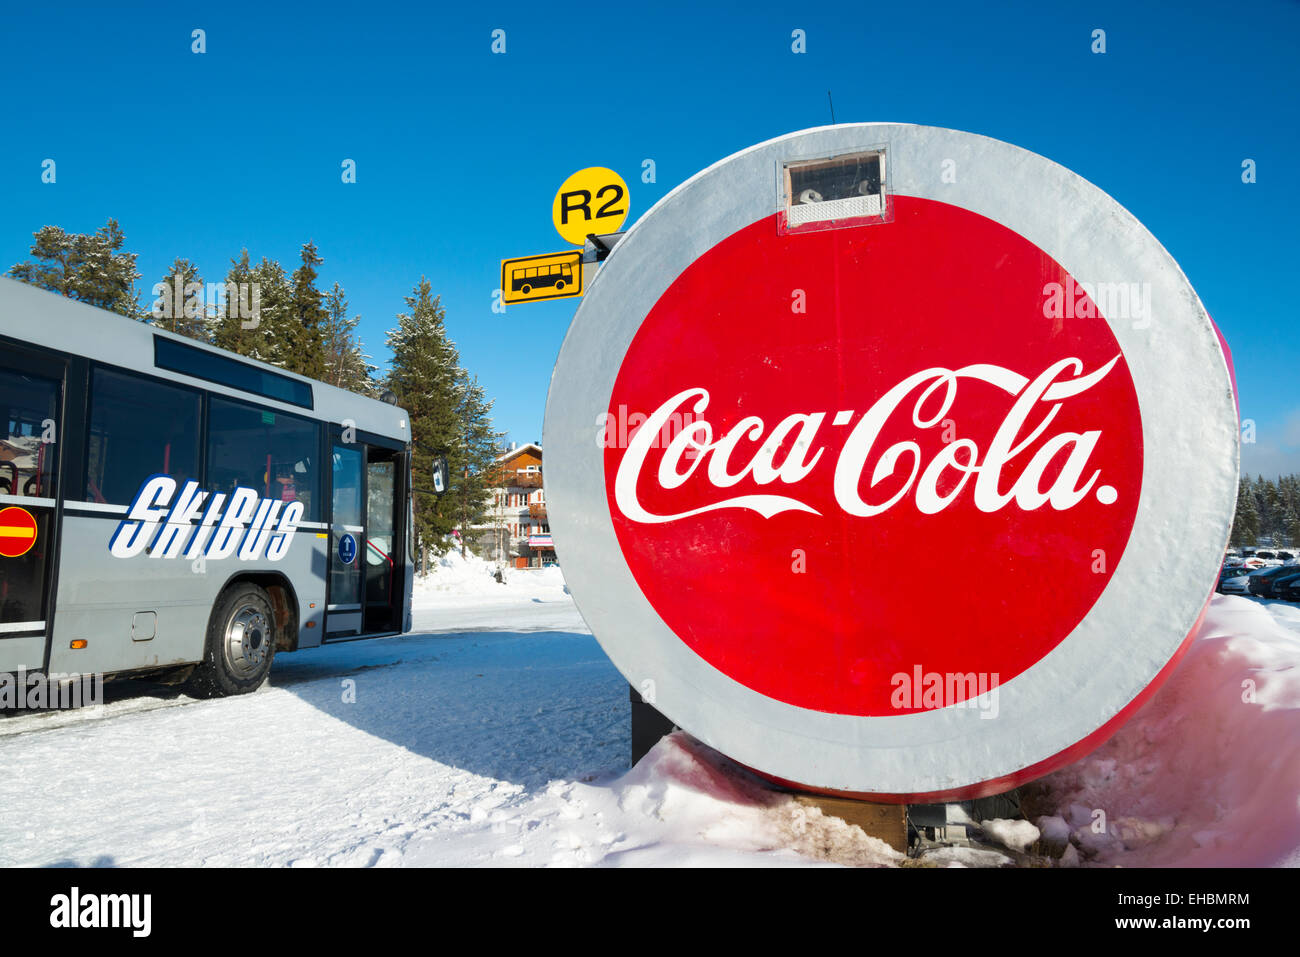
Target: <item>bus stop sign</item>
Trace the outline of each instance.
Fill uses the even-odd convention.
[[[567,251],[506,259],[501,261],[501,279],[502,301],[507,304],[550,299],[580,297],[584,291],[582,254],[580,250]]]
[[[1176,264],[1134,217],[1085,180],[1034,154],[977,135],[917,126],[862,124],[810,130],[761,144],[714,165],[665,197],[624,236],[592,283],[561,348],[546,410],[549,524],[576,603],[616,667],[671,721],[732,758],[780,781],[885,800],[945,800],[997,794],[1094,748],[1152,693],[1180,655],[1212,592],[1234,511],[1239,436],[1228,367],[1212,322]]]
[[[589,167],[574,173],[563,182],[553,201],[553,219],[556,229],[565,241],[581,247],[589,234],[605,234],[618,232],[625,220],[629,210],[627,185],[615,171],[601,167]]]

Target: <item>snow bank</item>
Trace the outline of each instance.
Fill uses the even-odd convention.
[[[1034,805],[1050,809],[1037,823],[1058,840],[1065,828],[1084,863],[1131,866],[1300,866],[1300,608],[1280,602],[1260,602],[1233,596],[1215,596],[1200,633],[1162,690],[1099,750],[1037,783]]]
[[[468,855],[468,862],[519,865],[630,866],[794,866],[821,863],[860,866],[894,866],[904,858],[881,841],[817,809],[798,804],[788,795],[775,792],[747,771],[680,731],[661,740],[633,770],[605,784],[553,781],[544,793],[521,805],[478,817],[477,837],[463,831],[457,838],[464,856],[467,845],[480,844],[480,853]],[[445,864],[445,845],[432,841],[426,851],[408,850],[406,864]]]
[[[503,572],[504,582],[498,582],[495,577],[500,566],[469,553],[462,559],[459,550],[453,550],[438,558],[427,575],[416,577],[413,604],[417,606],[433,604],[450,598],[501,599],[532,598],[551,599],[562,598],[568,594],[560,568],[555,566],[541,569],[522,569],[506,568]]]
[[[903,857],[883,842],[836,818],[824,815],[820,809],[797,804],[789,795],[778,793],[717,752],[678,731],[662,741],[610,790],[619,810],[635,821],[644,822],[640,848],[619,851],[624,863],[639,864],[672,863],[671,855],[657,852],[655,845],[708,845],[745,853],[791,852],[814,860],[858,866],[883,866],[898,863]]]

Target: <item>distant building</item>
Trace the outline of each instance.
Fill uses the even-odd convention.
[[[529,443],[521,446],[514,445],[498,457],[489,481],[488,506],[483,523],[470,527],[470,538],[481,556],[515,567],[540,567],[556,560],[548,523],[542,472],[542,447]]]

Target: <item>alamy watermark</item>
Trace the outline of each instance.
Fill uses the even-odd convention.
[[[1000,674],[983,672],[955,673],[925,672],[921,665],[915,665],[912,672],[897,672],[889,681],[894,690],[889,701],[894,709],[923,710],[935,710],[945,708],[978,709],[980,719],[997,718],[999,711],[998,691]]]
[[[1135,330],[1149,328],[1151,321],[1151,287],[1149,282],[1076,282],[1073,277],[1067,277],[1065,283],[1049,282],[1043,286],[1043,314],[1045,318],[1105,318],[1111,321],[1131,321]]]
[[[0,673],[0,712],[53,710],[98,709],[103,703],[103,674],[59,673],[28,672],[24,667],[15,672]]]
[[[626,405],[620,404],[615,412],[601,412],[596,418],[595,425],[597,430],[596,437],[598,447],[602,449],[627,449],[631,440],[650,417],[646,413],[629,411]],[[667,448],[679,434],[705,418],[701,413],[673,411],[664,422],[649,447],[654,448]],[[691,442],[682,456],[690,461],[704,450],[705,446]]]
[[[129,929],[134,937],[139,938],[151,936],[152,895],[148,893],[83,893],[78,886],[72,886],[67,894],[55,894],[50,900],[50,927],[57,929]]]
[[[151,293],[156,297],[149,314],[155,319],[239,318],[242,329],[256,328],[260,322],[261,289],[259,283],[214,283],[184,282],[181,274],[175,274],[170,281],[154,284]]]

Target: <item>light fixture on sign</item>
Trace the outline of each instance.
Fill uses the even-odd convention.
[[[885,150],[883,148],[822,158],[782,162],[780,173],[781,204],[778,224],[780,233],[864,225],[889,221],[890,213],[887,197]]]

